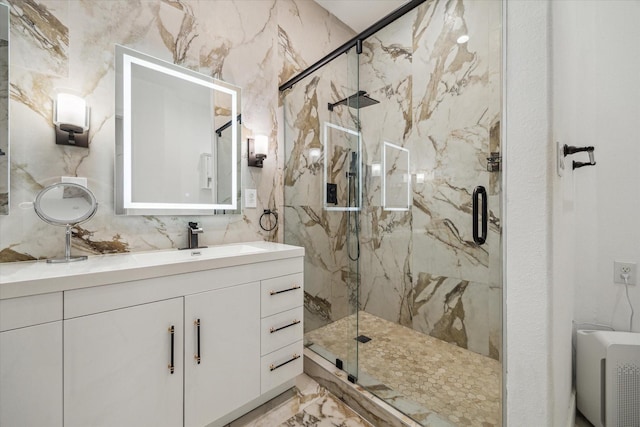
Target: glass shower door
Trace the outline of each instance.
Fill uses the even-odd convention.
[[[424,425],[452,422],[456,425],[500,424],[502,323],[500,143],[501,97],[500,29],[501,17],[500,1],[475,2],[460,0],[426,2],[365,40],[360,58],[360,90],[379,103],[360,109],[364,179],[361,231],[359,334],[371,339],[358,345],[359,383]]]
[[[357,352],[358,321],[357,317],[359,276],[359,233],[362,179],[358,102],[358,59],[354,49],[298,83],[284,95],[283,102],[285,125],[285,205],[284,226],[286,243],[305,247],[305,345],[351,375],[357,376],[358,357]]]

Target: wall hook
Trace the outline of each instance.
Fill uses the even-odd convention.
[[[589,156],[589,162],[582,162],[572,161],[572,169],[580,168],[586,166],[592,166],[596,164],[594,157],[594,152],[595,148],[592,146],[585,147],[581,147],[569,146],[565,144],[563,147],[563,153],[564,157],[580,152],[587,152]]]

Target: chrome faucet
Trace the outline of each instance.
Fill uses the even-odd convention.
[[[203,233],[203,228],[199,227],[197,222],[188,222],[188,249],[195,249],[200,247],[198,243],[198,234]]]

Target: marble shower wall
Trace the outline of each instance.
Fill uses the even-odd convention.
[[[322,177],[315,164],[294,163],[290,173],[311,178],[285,182],[286,228],[284,241],[296,240],[318,257],[307,260],[317,274],[307,278],[308,302],[307,329],[342,318],[347,311],[343,307],[353,302],[352,284],[337,277],[349,278],[357,272],[360,280],[359,309],[499,360],[501,344],[501,267],[500,174],[487,172],[486,163],[490,152],[500,151],[501,79],[501,1],[438,0],[426,2],[365,41],[363,53],[359,57],[359,88],[381,103],[356,110],[342,107],[340,113],[353,117],[353,129],[360,123],[362,135],[363,185],[363,207],[360,216],[360,257],[358,270],[341,252],[334,255],[341,265],[326,263],[327,250],[343,250],[346,243],[343,214],[315,210],[313,218],[299,214],[309,204],[305,197],[321,200]],[[411,207],[406,211],[384,209],[382,202],[382,177],[375,172],[381,163],[384,141],[410,150]],[[286,100],[287,149],[297,153],[308,152],[309,141],[303,134],[321,134],[321,123],[305,121],[300,114],[309,110],[311,100],[301,88],[294,88]],[[479,185],[486,187],[489,197],[490,222],[487,243],[481,247],[473,243],[471,214],[473,189]],[[313,103],[320,105],[340,99],[335,93],[314,92]],[[316,87],[333,85],[322,80],[345,78],[333,75],[321,75],[322,70],[312,78]],[[394,175],[402,170],[402,165],[389,159],[385,169]],[[457,38],[466,33],[470,38],[466,44],[457,44]],[[311,86],[310,79],[298,84]],[[326,280],[330,271],[334,273],[330,282]],[[348,164],[338,163],[346,171]]]
[[[185,245],[187,221],[198,221],[205,229],[200,242],[209,245],[252,240],[283,240],[282,226],[270,234],[259,229],[258,220],[263,208],[283,209],[283,152],[280,132],[278,85],[354,35],[351,30],[311,0],[110,0],[4,0],[11,8],[11,43],[10,56],[11,198],[10,215],[0,217],[0,262],[59,256],[64,248],[63,231],[41,222],[26,202],[32,202],[39,190],[65,176],[86,177],[99,202],[99,211],[93,219],[75,229],[72,241],[74,253],[94,254],[171,248]],[[115,130],[114,111],[114,47],[118,43],[242,87],[242,188],[257,188],[258,209],[243,209],[243,214],[194,217],[160,216],[115,216],[113,199]],[[52,121],[52,95],[57,88],[71,89],[83,95],[91,108],[90,148],[85,149],[55,145]],[[246,138],[254,134],[265,134],[271,137],[270,150],[263,169],[246,167]]]

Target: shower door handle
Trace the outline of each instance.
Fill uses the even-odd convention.
[[[472,200],[473,222],[472,226],[473,232],[473,239],[476,244],[481,245],[486,242],[487,230],[488,213],[486,189],[482,186],[477,186],[473,192]],[[478,225],[479,219],[479,206],[480,201],[482,206],[481,230],[481,234],[479,234],[479,229]]]

